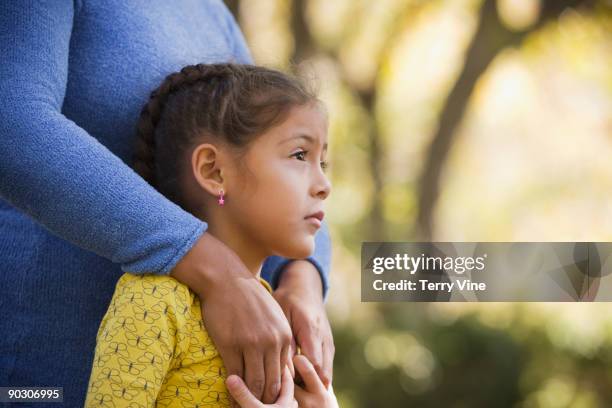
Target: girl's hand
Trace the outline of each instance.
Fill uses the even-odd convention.
[[[300,408],[338,408],[337,401],[331,392],[327,389],[324,386],[310,361],[304,355],[296,355],[293,360],[294,366],[296,370],[300,375],[304,383],[304,387],[295,386],[295,396]]]
[[[230,393],[234,399],[243,408],[263,408],[267,407],[274,408],[297,408],[298,404],[294,397],[294,383],[288,368],[285,366],[282,378],[282,382],[280,394],[278,398],[274,404],[264,404],[258,400],[253,396],[240,377],[233,375],[229,376],[226,381],[226,385]]]
[[[276,401],[281,387],[282,368],[290,363],[289,349],[292,337],[289,324],[281,308],[271,295],[246,267],[235,253],[228,247],[209,233],[205,233],[179,262],[171,272],[172,276],[188,286],[199,296],[206,328],[217,348],[229,375],[235,374],[245,379],[248,387],[256,398],[268,403]]]

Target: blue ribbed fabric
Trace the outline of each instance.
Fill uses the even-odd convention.
[[[237,24],[220,0],[102,0],[96,1],[38,0],[9,0],[0,2],[0,311],[0,386],[64,386],[65,406],[83,406],[97,329],[121,272],[167,274],[206,229],[207,225],[165,198],[134,173],[128,166],[138,114],[151,92],[167,74],[189,64],[229,61],[250,63],[251,59]],[[316,254],[310,260],[318,267],[326,290],[331,249],[326,227],[318,234]],[[266,261],[262,276],[274,285],[285,260],[274,256]]]

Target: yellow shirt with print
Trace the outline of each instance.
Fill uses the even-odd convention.
[[[85,403],[85,407],[127,407],[131,408],[150,407],[230,407],[231,403],[225,383],[227,374],[220,355],[204,327],[199,298],[185,285],[170,276],[162,275],[134,275],[126,273],[119,279],[110,306],[105,315],[98,331],[94,360]],[[267,282],[260,278],[261,283],[272,293],[271,288]]]

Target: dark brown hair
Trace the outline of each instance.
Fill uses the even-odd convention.
[[[258,66],[227,63],[223,64],[202,64],[186,66],[181,71],[168,75],[158,88],[151,93],[149,101],[142,109],[137,128],[137,135],[133,160],[133,169],[150,184],[167,197],[187,210],[188,205],[180,190],[181,163],[187,151],[198,143],[207,139],[221,142],[239,149],[244,148],[258,136],[283,120],[291,108],[317,101],[315,93],[301,78]]]

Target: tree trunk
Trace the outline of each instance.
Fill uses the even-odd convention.
[[[467,50],[464,66],[445,103],[440,116],[439,126],[433,138],[428,151],[425,164],[419,180],[419,198],[417,220],[417,235],[420,240],[428,241],[432,239],[433,231],[433,213],[439,196],[440,186],[440,177],[453,141],[455,131],[463,116],[476,82],[486,70],[497,54],[505,48],[519,43],[528,34],[539,28],[550,19],[558,17],[565,8],[582,4],[587,2],[575,0],[554,1],[550,0],[543,2],[542,8],[538,22],[528,30],[519,32],[512,31],[504,26],[497,13],[495,0],[486,0],[481,9],[478,28]]]

